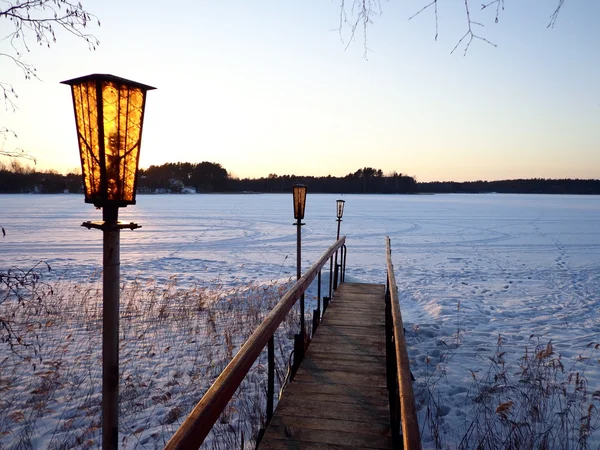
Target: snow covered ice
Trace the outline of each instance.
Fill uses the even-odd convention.
[[[600,391],[599,350],[589,343],[600,343],[599,295],[600,279],[600,198],[596,196],[490,195],[347,195],[341,234],[348,237],[347,281],[385,283],[385,235],[391,238],[393,260],[418,401],[424,447],[458,447],[472,423],[473,401],[491,367],[507,367],[507,374],[514,378],[524,353],[549,343],[566,370],[573,368],[586,378],[590,404],[594,392]],[[180,195],[138,196],[138,205],[120,209],[120,220],[138,222],[143,228],[121,233],[121,280],[137,287],[177,284],[177,288],[205,289],[207,299],[216,292],[242,291],[250,284],[268,287],[295,277],[295,231],[291,195]],[[192,353],[200,359],[198,347],[228,346],[222,334],[227,316],[221,305],[215,313],[216,331],[210,335],[203,331],[196,342],[189,336],[179,339],[163,327],[141,322],[124,332],[121,391],[134,411],[122,411],[120,437],[123,448],[163,446],[218,371],[229,352],[214,350],[215,366],[201,374],[179,373],[175,359]],[[101,213],[75,195],[3,195],[1,222],[8,235],[0,242],[0,271],[15,266],[26,270],[42,259],[53,268],[43,279],[53,283],[74,283],[97,304],[97,292],[85,291],[87,285],[98,287],[102,253],[102,233],[79,226],[82,221],[100,220]],[[91,427],[94,421],[83,418],[67,402],[83,402],[92,416],[99,413],[99,368],[88,378],[81,376],[80,395],[58,386],[55,397],[44,400],[45,414],[37,414],[25,403],[40,377],[11,355],[6,347],[0,347],[0,391],[7,406],[0,415],[0,447],[15,448],[20,441],[14,435],[25,431],[27,421],[34,421],[29,440],[34,447],[56,445],[53,434],[65,434],[67,427]],[[307,269],[335,239],[335,201],[338,195],[311,194],[309,186],[303,232],[302,269]],[[49,327],[46,361],[57,361],[61,343],[82,338],[63,351],[60,371],[85,359],[97,362],[100,337],[98,323],[80,323],[74,328]],[[98,445],[99,431],[92,430],[75,444],[82,447]],[[155,359],[135,359],[154,345]],[[519,402],[506,391],[493,400]],[[142,332],[154,333],[152,340],[143,344],[138,338]],[[600,443],[597,430],[587,442],[595,449]],[[239,324],[239,337],[246,336],[248,324]],[[142,394],[144,384],[152,387],[153,393]],[[317,288],[313,285],[309,297],[313,303]],[[135,293],[121,301],[135,303]],[[17,385],[1,383],[12,376]],[[196,385],[181,381],[195,377]],[[189,330],[198,325],[190,318]],[[148,425],[140,432],[136,423]],[[58,371],[50,365],[44,372]],[[91,309],[86,317],[97,317]],[[429,416],[436,415],[435,427]]]

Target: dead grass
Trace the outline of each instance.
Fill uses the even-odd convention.
[[[508,345],[507,337],[497,336],[495,348],[491,355],[478,355],[485,359],[484,370],[464,367],[465,375],[472,380],[464,398],[464,422],[458,430],[448,430],[443,417],[448,413],[441,395],[447,381],[446,368],[462,344],[463,322],[458,304],[457,310],[457,327],[451,345],[443,344],[444,351],[435,358],[426,357],[424,367],[417,375],[415,391],[420,412],[421,435],[435,448],[486,449],[588,449],[593,436],[597,441],[600,428],[600,391],[589,389],[586,375],[592,365],[600,364],[597,354],[600,344],[592,341],[575,360],[563,358],[556,350],[552,341],[531,334],[526,346]]]
[[[496,348],[487,371],[480,376],[473,372],[473,383],[468,397],[471,402],[470,416],[473,417],[458,448],[473,448],[572,449],[589,448],[588,439],[600,427],[600,418],[598,410],[600,403],[600,392],[588,392],[586,370],[600,344],[592,342],[588,345],[587,354],[572,362],[564,361],[561,355],[555,352],[552,341],[545,342],[540,337],[531,336],[529,344],[517,361],[507,362],[508,355],[504,348],[505,338],[498,336]]]
[[[287,290],[290,283],[251,283],[233,287],[231,282],[226,286],[217,280],[209,286],[189,285],[181,286],[173,276],[165,285],[152,280],[139,280],[123,283],[121,291],[120,340],[120,409],[119,436],[124,447],[162,447],[233,356]],[[101,282],[79,283],[61,280],[52,286],[52,293],[44,298],[45,309],[36,311],[34,330],[28,331],[32,311],[12,303],[0,304],[1,314],[26,325],[18,329],[26,336],[35,336],[38,347],[25,347],[17,354],[7,346],[0,346],[0,448],[82,448],[97,447],[100,441],[101,377]],[[266,350],[246,378],[207,440],[206,448],[231,448],[251,445],[265,420],[266,400]],[[292,336],[299,326],[299,312],[295,307],[276,335],[276,390],[281,385],[289,353],[293,347]]]

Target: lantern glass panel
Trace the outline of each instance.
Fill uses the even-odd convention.
[[[344,208],[345,202],[344,200],[337,200],[337,218],[340,219],[343,217]]]
[[[74,103],[76,122],[85,190],[85,195],[86,201],[93,202],[90,200],[99,195],[101,188],[101,159],[99,141],[97,106],[96,85],[96,81],[88,81],[77,85],[72,85],[72,91]]]
[[[294,213],[294,218],[300,220],[304,218],[305,207],[307,188],[307,186],[303,185],[294,185],[293,188]]]
[[[135,186],[140,147],[144,98],[144,93],[141,89],[120,84],[111,81],[103,83],[102,88],[106,178],[107,188],[106,195],[109,202],[135,203]]]

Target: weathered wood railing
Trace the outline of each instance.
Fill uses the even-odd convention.
[[[403,448],[407,450],[421,450],[421,443],[412,383],[412,378],[404,333],[404,329],[397,290],[391,255],[391,240],[386,236],[387,287],[386,292],[386,331],[388,379],[388,389],[390,397],[390,411],[394,448]]]
[[[332,261],[335,254],[339,249],[343,261],[340,279],[344,279],[343,271],[345,267],[345,237],[340,237],[321,257],[294,285],[282,298],[237,353],[185,420],[167,444],[165,449],[198,449],[229,402],[252,366],[267,345],[268,351],[267,421],[271,419],[273,412],[274,380],[274,334],[290,310],[307,289],[315,278],[319,276],[318,297],[318,307],[315,313],[320,319],[321,309],[321,299],[320,292],[321,270],[326,264],[328,260]],[[305,342],[302,329],[300,340]],[[329,298],[333,294],[330,287]],[[313,320],[313,324],[318,324],[318,320]]]

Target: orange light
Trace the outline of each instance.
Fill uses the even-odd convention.
[[[111,75],[95,74],[61,82],[71,86],[85,191],[85,202],[100,207],[109,205],[124,206],[135,203],[136,189],[146,92],[155,88]]]

